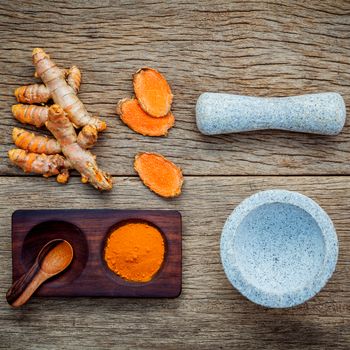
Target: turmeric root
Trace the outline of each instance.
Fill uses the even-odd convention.
[[[15,92],[15,96],[18,102],[25,103],[33,104],[36,103],[45,103],[51,98],[51,94],[48,88],[43,84],[32,84],[30,85],[22,86],[16,89]]]
[[[38,153],[52,154],[61,153],[61,147],[58,142],[54,139],[44,136],[36,135],[26,130],[18,128],[14,128],[12,132],[12,139],[16,146],[23,149],[31,152]],[[97,128],[93,125],[85,125],[81,130],[78,135],[77,141],[79,145],[83,148],[87,149],[93,147],[97,141]],[[29,106],[27,107],[33,107],[44,108],[48,114],[49,107]],[[14,105],[12,108],[16,106],[27,106],[25,105]],[[45,121],[47,121],[48,115]]]
[[[133,83],[135,94],[143,110],[152,117],[165,117],[169,112],[171,107],[173,96],[169,85],[164,77],[157,71],[151,68],[146,67],[137,71],[133,76]]]
[[[183,182],[183,177],[181,169],[161,155],[156,153],[139,153],[135,158],[134,167],[144,184],[157,194],[163,197],[174,197],[180,195]]]
[[[32,172],[43,175],[46,177],[57,175],[61,173],[64,169],[68,169],[71,167],[68,161],[62,156],[57,154],[51,155],[31,153],[21,149],[11,149],[8,153],[10,160],[16,165],[23,169],[24,172]]]
[[[82,148],[87,149],[93,147],[93,146],[96,142],[98,137],[98,133],[96,127],[92,125],[85,125],[79,133],[77,137],[77,142]]]
[[[43,153],[48,155],[61,153],[61,148],[57,140],[43,136],[36,135],[23,129],[17,128],[15,127],[12,134],[13,140],[16,146],[22,149],[30,152],[39,153]]]
[[[44,106],[28,105],[21,104],[17,104],[12,106],[12,112],[14,117],[19,121],[24,124],[28,124],[33,125],[37,127],[42,127],[48,119],[48,107]]]
[[[57,175],[56,180],[59,183],[64,184],[68,182],[70,175],[68,169],[63,169],[60,174]]]
[[[96,163],[95,158],[90,152],[82,148],[77,142],[77,136],[73,126],[69,119],[67,118],[63,109],[58,105],[54,104],[49,109],[49,118],[46,124],[47,127],[55,137],[60,144],[63,153],[72,167],[80,173],[83,179],[88,181],[96,188],[100,190],[110,190],[112,187],[112,179],[110,175],[99,169]]]
[[[81,73],[77,66],[72,66],[67,72],[67,82],[69,86],[73,89],[76,94],[79,92],[81,81]]]
[[[36,68],[35,77],[41,78],[44,84],[35,84],[21,87],[15,90],[16,97],[19,102],[34,103],[44,103],[52,99],[63,106],[55,105],[50,107],[44,106],[16,104],[12,108],[12,113],[17,120],[25,124],[30,124],[39,127],[46,125],[56,139],[40,136],[20,128],[14,128],[12,136],[16,146],[20,148],[9,151],[10,160],[27,172],[33,172],[47,176],[57,175],[57,182],[66,183],[69,178],[69,169],[77,169],[81,174],[83,182],[89,182],[95,187],[101,190],[108,190],[112,188],[112,180],[111,176],[100,170],[97,165],[93,154],[86,150],[96,144],[98,131],[106,129],[106,123],[95,117],[90,116],[82,103],[76,95],[79,90],[81,82],[81,72],[75,65],[67,70],[60,70],[43,50],[38,48],[33,50],[33,62]],[[82,128],[77,136],[74,127]]]
[[[95,125],[98,131],[103,131],[106,127],[106,123],[100,120],[99,118],[90,116],[82,102],[78,98],[73,88],[66,83],[64,72],[58,68],[46,53],[41,48],[35,48],[32,55],[37,74],[42,80],[51,94],[52,98],[56,104],[60,105],[67,114],[72,123],[77,127],[82,127],[86,125]],[[74,76],[75,73],[70,76]],[[75,85],[78,85],[75,81]]]
[[[51,97],[51,91],[47,88],[45,84],[30,84],[32,85],[21,86],[15,90],[15,96],[18,102],[31,104],[40,103],[46,103]],[[68,70],[66,71],[67,83],[74,91],[77,94],[79,90],[81,82],[81,73],[77,66],[73,66]],[[38,72],[35,72],[35,77],[39,78]]]
[[[163,136],[167,135],[169,129],[174,125],[175,121],[173,114],[170,111],[165,117],[157,118],[152,117],[145,112],[140,106],[136,99],[124,99],[118,102],[117,112],[120,116],[121,120],[130,128],[134,131],[145,136]]]

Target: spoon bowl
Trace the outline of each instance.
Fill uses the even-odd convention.
[[[42,271],[52,276],[57,274],[63,271],[71,262],[73,258],[73,249],[70,243],[65,240],[61,240],[57,239],[58,240],[52,240],[44,247],[49,246],[47,247],[51,249],[46,253],[42,250],[39,254],[40,267]]]

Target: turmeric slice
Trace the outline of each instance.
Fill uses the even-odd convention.
[[[13,140],[16,146],[27,151],[37,153],[43,153],[48,155],[61,153],[61,148],[59,144],[56,139],[45,137],[47,136],[35,135],[34,133],[15,127],[12,134]]]
[[[174,125],[175,121],[173,114],[170,111],[165,117],[157,118],[152,117],[145,112],[140,106],[136,99],[123,99],[118,103],[117,112],[120,116],[121,120],[131,129],[136,132],[145,136],[163,136],[167,135],[169,129]]]
[[[157,70],[146,67],[137,71],[133,76],[133,83],[135,94],[143,110],[152,117],[165,117],[169,112],[171,107],[173,96],[169,85],[164,77]]]
[[[156,153],[139,153],[135,158],[134,167],[144,184],[157,194],[163,197],[175,197],[181,194],[181,189],[183,182],[182,170],[173,163],[161,155]]]

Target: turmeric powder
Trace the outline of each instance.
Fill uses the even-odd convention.
[[[158,229],[145,222],[130,222],[119,227],[112,232],[109,237],[106,244],[104,254],[104,258],[110,270],[126,280],[136,282],[149,282],[159,270],[164,259],[165,250],[164,241],[162,236]]]

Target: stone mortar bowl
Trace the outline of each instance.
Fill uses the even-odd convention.
[[[303,303],[317,294],[325,285],[335,269],[338,253],[338,242],[336,232],[331,220],[324,210],[313,200],[299,193],[283,190],[269,190],[254,194],[239,204],[228,218],[223,229],[221,239],[221,260],[227,277],[233,286],[242,294],[250,300],[258,304],[272,308],[285,308],[295,306]]]

